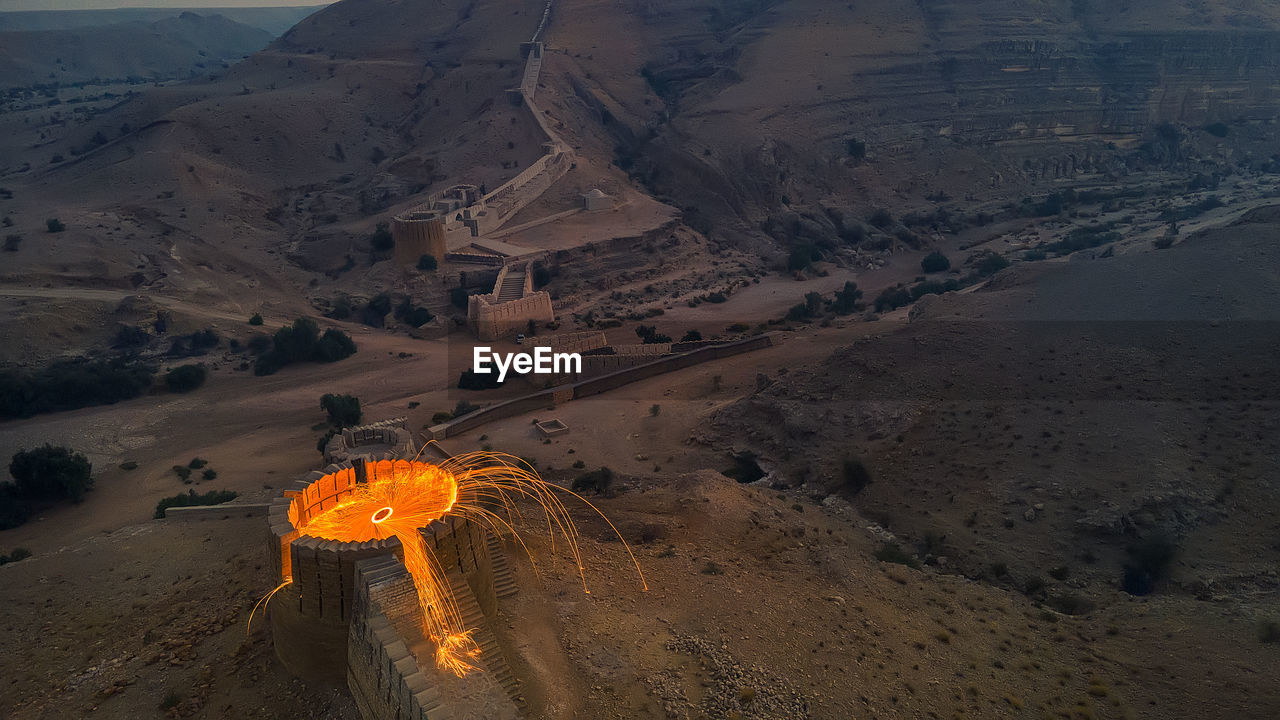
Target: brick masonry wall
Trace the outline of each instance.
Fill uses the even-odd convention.
[[[396,628],[387,613],[404,614],[406,598],[416,606],[411,578],[401,563],[392,556],[385,555],[363,561],[357,566],[358,588],[347,648],[347,683],[364,720],[437,720],[452,717],[452,713],[440,712],[440,690],[422,673],[403,636]]]
[[[480,607],[483,616],[472,619],[482,624],[474,629],[486,648],[481,657],[484,671],[459,679],[434,668],[433,646],[423,633],[422,616],[412,578],[395,555],[384,555],[361,560],[354,571],[356,590],[346,649],[347,682],[364,720],[443,720],[456,717],[482,717],[494,720],[514,719],[516,712],[500,681],[511,676],[487,625],[496,612],[486,532],[474,523],[452,518],[423,530],[424,539],[441,563],[441,568],[461,608]],[[478,585],[489,597],[487,604],[472,593]]]

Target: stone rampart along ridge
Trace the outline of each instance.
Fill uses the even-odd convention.
[[[776,335],[767,334],[727,343],[713,344],[683,354],[666,356],[596,377],[533,393],[471,412],[455,420],[430,427],[423,436],[438,440],[454,436],[501,418],[510,417],[545,408],[550,409],[571,400],[598,394],[640,380],[709,361],[769,347],[780,342]],[[583,356],[584,370],[587,356]]]
[[[557,353],[583,353],[607,347],[608,343],[605,333],[601,331],[584,331],[544,336],[537,336],[527,339],[526,343],[534,347],[543,346],[548,348]]]
[[[534,101],[545,49],[536,39],[520,47],[527,56],[520,87],[509,91],[513,98],[528,109],[546,138],[544,155],[490,193],[481,197],[473,185],[457,185],[437,195],[392,221],[396,263],[403,265],[414,265],[422,254],[432,254],[440,264],[446,259],[471,262],[492,262],[468,253],[449,253],[447,247],[462,248],[470,238],[483,236],[497,230],[520,210],[541,195],[553,184],[567,173],[573,163],[572,153],[560,139]],[[538,33],[542,32],[550,18],[551,2],[546,6]],[[414,224],[414,217],[420,218],[425,227],[421,230]],[[396,234],[397,220],[403,220],[400,234]]]

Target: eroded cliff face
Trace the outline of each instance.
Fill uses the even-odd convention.
[[[660,191],[692,204],[755,222],[786,199],[794,205],[826,202],[900,205],[904,198],[931,185],[987,196],[1034,191],[1056,180],[1114,176],[1135,170],[1133,155],[1164,122],[1178,126],[1188,138],[1205,125],[1222,122],[1239,129],[1228,143],[1154,154],[1153,162],[1166,165],[1211,154],[1213,162],[1234,164],[1280,151],[1268,128],[1280,112],[1280,8],[1251,2],[1194,2],[984,1],[920,0],[914,4],[873,0],[851,4],[801,0],[649,3],[630,2],[626,30],[645,40],[630,56],[664,106],[665,118],[643,120],[656,128],[636,154],[638,171]],[[559,13],[553,39],[573,53],[592,53],[592,62],[609,62],[599,38],[585,39],[570,12]],[[596,78],[607,93],[610,81]]]

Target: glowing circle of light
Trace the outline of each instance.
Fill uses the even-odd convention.
[[[419,530],[448,515],[479,524],[500,537],[510,537],[529,554],[514,525],[521,514],[514,501],[525,500],[538,509],[550,540],[559,535],[565,542],[584,589],[588,593],[578,530],[559,494],[578,500],[601,517],[618,537],[636,569],[642,589],[648,589],[633,553],[611,522],[595,506],[575,492],[547,483],[522,459],[501,453],[477,452],[454,456],[436,465],[418,460],[371,463],[369,480],[353,486],[342,502],[304,520],[293,507],[289,516],[302,535],[343,542],[358,542],[396,538],[401,542],[401,559],[413,580],[427,636],[436,644],[436,666],[461,676],[475,669],[481,648],[473,637],[475,628],[467,628],[442,568]]]

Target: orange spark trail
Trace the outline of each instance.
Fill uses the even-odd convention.
[[[418,531],[450,513],[481,524],[500,536],[513,535],[523,548],[524,544],[513,528],[514,517],[520,517],[515,500],[531,500],[541,508],[552,544],[559,533],[566,544],[587,592],[582,555],[578,543],[578,530],[556,492],[571,494],[603,517],[599,510],[575,493],[543,481],[523,460],[499,453],[472,453],[451,458],[438,465],[417,461],[392,463],[392,472],[379,472],[369,482],[354,485],[351,494],[336,506],[314,516],[298,530],[305,535],[344,542],[358,542],[395,537],[402,543],[404,564],[411,575],[423,614],[425,631],[437,647],[436,664],[461,676],[476,668],[473,662],[481,652],[472,637],[473,629],[465,628],[444,574]],[[623,543],[640,576],[642,587],[648,590],[639,566],[624,539]],[[617,529],[605,518],[616,534]]]

